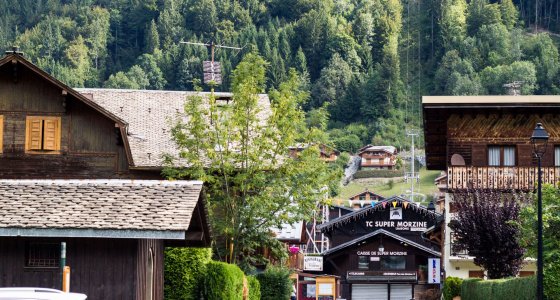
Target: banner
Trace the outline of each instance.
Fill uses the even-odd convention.
[[[439,284],[441,280],[440,275],[440,258],[429,258],[428,261],[428,284]]]

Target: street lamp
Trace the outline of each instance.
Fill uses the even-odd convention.
[[[531,140],[533,147],[533,153],[538,159],[538,229],[538,246],[537,253],[538,251],[537,264],[537,300],[543,300],[543,239],[542,206],[542,193],[541,163],[541,159],[546,150],[549,136],[541,123],[537,123],[532,135]]]

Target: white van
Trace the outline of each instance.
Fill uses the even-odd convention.
[[[25,287],[21,288],[0,288],[0,300],[84,300],[88,297],[84,294],[76,293],[66,293],[59,290],[44,288],[37,288]]]

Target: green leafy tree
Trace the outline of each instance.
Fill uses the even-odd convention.
[[[308,218],[323,195],[322,188],[337,180],[339,173],[330,171],[327,165],[320,160],[317,146],[310,146],[296,159],[289,159],[287,148],[299,142],[312,145],[316,129],[307,130],[302,133],[300,129],[305,127],[305,116],[300,107],[309,95],[301,90],[295,71],[291,72],[288,80],[270,93],[272,104],[270,114],[263,110],[260,94],[265,86],[266,63],[260,56],[251,53],[245,56],[233,73],[232,88],[234,96],[231,105],[218,105],[213,96],[206,100],[199,96],[190,97],[185,105],[186,122],[178,122],[172,129],[173,138],[180,150],[180,157],[188,163],[188,168],[175,167],[173,157],[167,157],[168,165],[163,172],[170,180],[184,177],[203,180],[208,188],[212,224],[215,231],[215,253],[218,258],[237,264],[245,270],[250,270],[255,265],[267,262],[257,249],[268,246],[274,255],[280,257],[287,255],[278,241],[270,235],[270,228]]]
[[[543,216],[543,247],[544,269],[544,290],[546,299],[560,299],[560,286],[557,281],[560,277],[560,270],[558,263],[560,256],[560,191],[552,185],[544,184],[542,190]],[[531,204],[523,208],[521,212],[521,223],[518,225],[522,233],[522,245],[528,249],[526,257],[537,258],[537,203],[535,195]]]

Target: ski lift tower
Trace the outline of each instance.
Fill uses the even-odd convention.
[[[221,70],[221,66],[219,62],[214,62],[214,54],[216,48],[220,48],[238,50],[242,50],[242,48],[215,44],[213,40],[211,43],[190,42],[182,41],[179,43],[184,44],[193,45],[204,46],[208,48],[211,54],[211,61],[203,61],[203,67],[204,83],[211,84],[220,85],[222,82]]]
[[[410,201],[414,203],[414,196],[415,192],[414,190],[415,182],[416,184],[419,180],[419,173],[415,171],[415,154],[414,137],[419,135],[417,129],[407,129],[406,131],[407,137],[408,135],[411,139],[411,171],[409,172],[405,172],[405,180],[408,184],[409,180],[411,184],[410,193]]]

